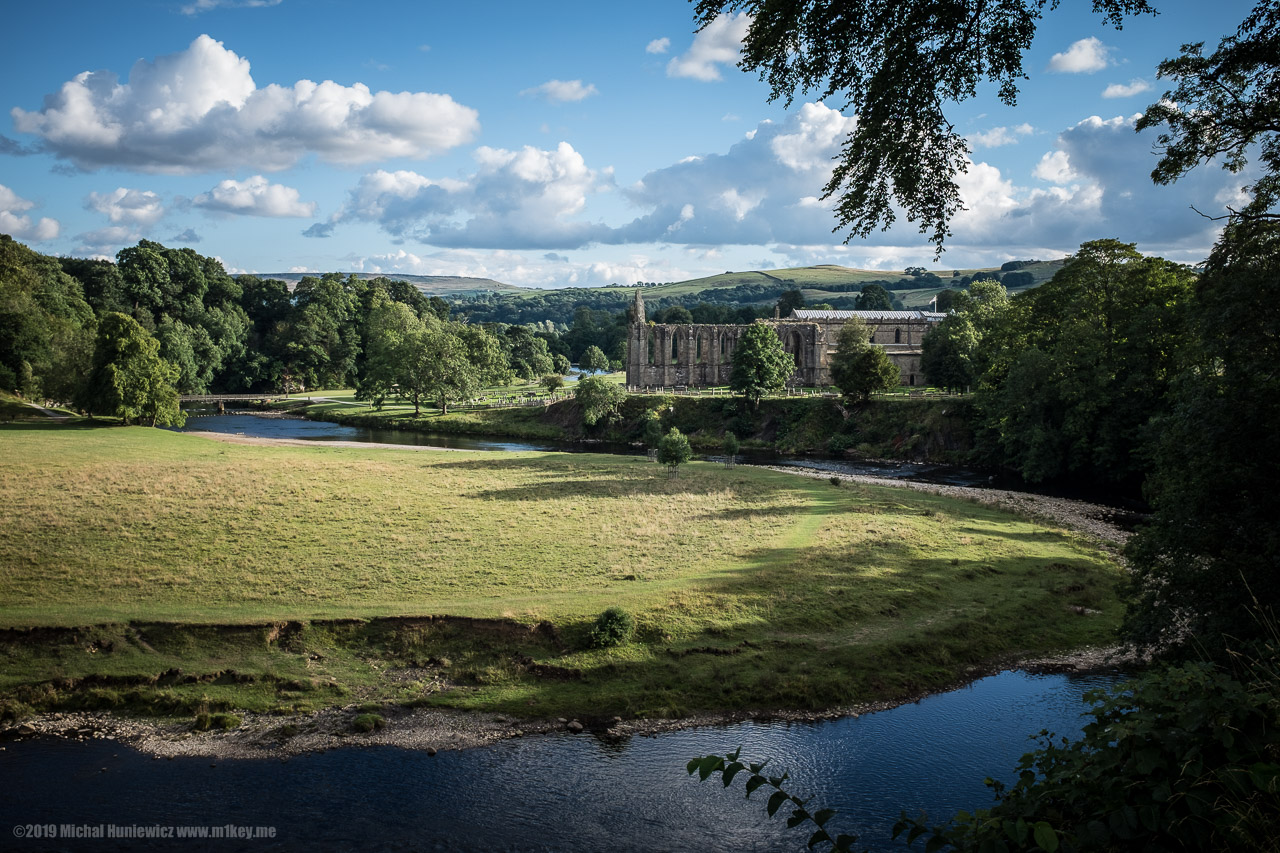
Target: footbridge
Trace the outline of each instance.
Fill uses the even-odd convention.
[[[250,401],[262,403],[286,399],[288,395],[280,393],[258,393],[256,394],[215,394],[193,395],[180,395],[179,400],[181,404],[194,403],[209,403],[216,404],[219,413],[225,412],[225,403],[232,402],[245,402]]]

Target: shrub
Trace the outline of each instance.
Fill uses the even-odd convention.
[[[634,633],[635,627],[633,617],[623,609],[616,607],[610,607],[601,613],[597,619],[591,631],[592,646],[604,648],[620,645],[630,640]]]
[[[687,438],[677,429],[673,427],[659,443],[657,456],[658,462],[667,466],[669,477],[674,477],[680,465],[688,462],[692,455],[692,451]]]
[[[740,444],[735,433],[731,431],[727,431],[724,435],[722,443],[722,450],[726,458],[726,464],[733,465],[736,460],[736,456],[739,452],[740,448]]]
[[[216,713],[211,716],[211,723],[212,727],[228,730],[234,729],[240,726],[243,721],[241,717],[235,714],[221,713]]]
[[[386,724],[386,720],[380,715],[373,713],[362,713],[355,717],[352,722],[351,727],[356,732],[366,733],[384,728]]]

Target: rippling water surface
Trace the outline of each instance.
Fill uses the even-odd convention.
[[[840,810],[832,825],[839,832],[856,832],[871,850],[900,849],[888,836],[901,809],[941,817],[991,803],[984,776],[1011,781],[1017,758],[1033,746],[1029,737],[1045,727],[1061,734],[1079,734],[1084,692],[1116,681],[1115,676],[1039,676],[1006,672],[961,689],[877,714],[817,724],[745,724],[692,730],[608,744],[582,734],[518,739],[483,748],[428,755],[389,747],[351,748],[282,760],[153,759],[111,742],[78,743],[44,740],[9,743],[0,758],[0,833],[10,842],[10,826],[45,823],[275,826],[277,838],[246,841],[172,842],[172,850],[398,850],[741,851],[804,850],[808,833],[765,816],[762,792],[745,801],[741,778],[727,791],[715,779],[701,784],[683,770],[690,757],[742,747],[743,755],[792,774],[791,791]],[[63,849],[76,851],[138,849],[138,842],[13,840],[12,850]]]

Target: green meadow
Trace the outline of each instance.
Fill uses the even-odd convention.
[[[897,697],[946,686],[992,660],[1108,642],[1121,611],[1113,590],[1120,569],[1100,551],[1064,531],[974,503],[890,488],[844,486],[758,469],[692,462],[675,479],[642,458],[556,453],[486,453],[231,444],[154,429],[22,423],[0,427],[0,657],[0,713],[14,718],[38,709],[93,707],[178,715],[213,709],[294,711],[353,701],[496,709],[524,715],[588,714],[669,715],[727,709],[813,709]],[[637,630],[630,641],[610,648],[593,648],[591,624],[609,606],[631,613]]]

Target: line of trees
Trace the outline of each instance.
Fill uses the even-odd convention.
[[[271,392],[328,387],[357,387],[363,398],[380,403],[393,394],[446,407],[475,393],[481,385],[519,379],[527,381],[571,370],[570,356],[585,356],[594,369],[607,369],[625,344],[625,316],[583,309],[566,335],[531,326],[459,322],[444,299],[425,296],[408,282],[334,274],[304,277],[292,291],[284,282],[248,275],[230,276],[215,258],[145,240],[120,252],[115,261],[45,256],[0,234],[0,386],[31,399],[49,399],[78,406],[82,411],[163,423],[175,406],[124,402],[137,397],[143,384],[169,387],[175,395],[220,392]],[[145,361],[148,380],[138,378]],[[111,361],[129,356],[129,366]]]

